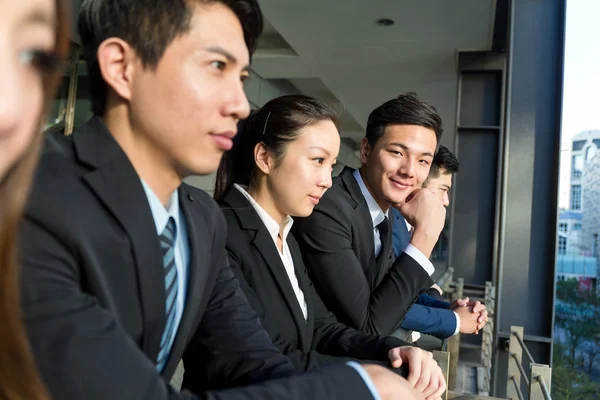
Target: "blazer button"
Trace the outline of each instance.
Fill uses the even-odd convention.
[[[187,196],[189,201],[192,202],[194,202],[194,199],[191,194],[188,194]]]

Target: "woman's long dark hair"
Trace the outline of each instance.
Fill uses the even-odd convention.
[[[19,400],[23,399],[44,400],[49,398],[46,388],[38,373],[27,338],[20,309],[18,270],[16,259],[16,244],[17,229],[28,194],[32,177],[38,158],[42,137],[41,133],[36,136],[24,155],[8,172],[0,183],[0,400]],[[64,60],[68,54],[69,46],[70,5],[68,0],[56,0],[57,16],[55,52],[60,60]],[[62,71],[58,71],[45,77],[43,81],[46,110],[54,97],[55,91],[60,80]]]
[[[240,122],[238,126],[238,133],[235,138],[233,148],[224,155],[217,172],[214,197],[218,202],[235,183],[250,186],[254,183],[257,176],[257,167],[254,160],[254,150],[257,144],[263,143],[268,151],[275,155],[276,160],[280,160],[285,153],[288,144],[297,138],[301,129],[328,120],[337,123],[339,115],[337,110],[326,102],[304,95],[289,95],[276,98],[270,101],[258,110],[253,112],[246,120]]]

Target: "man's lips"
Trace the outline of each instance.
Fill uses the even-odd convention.
[[[233,139],[237,133],[234,131],[225,131],[227,132],[215,133],[210,135],[217,144],[222,150],[226,151],[230,150],[233,146]]]
[[[321,196],[308,195],[310,196],[308,196],[310,199],[315,205],[319,203]]]
[[[392,182],[392,185],[402,190],[404,190],[410,188],[412,185],[410,183],[399,181],[392,179],[389,180]]]

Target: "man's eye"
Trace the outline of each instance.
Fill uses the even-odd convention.
[[[221,70],[225,69],[226,65],[224,62],[220,61],[213,61],[212,63],[211,61],[211,66],[212,66],[217,69]]]

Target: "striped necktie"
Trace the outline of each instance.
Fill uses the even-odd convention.
[[[162,337],[156,367],[157,371],[161,372],[166,364],[170,350],[171,339],[174,334],[175,319],[177,311],[178,277],[174,255],[176,232],[175,220],[171,216],[160,238],[160,242],[163,258],[162,258],[164,270],[166,306],[166,325]]]

